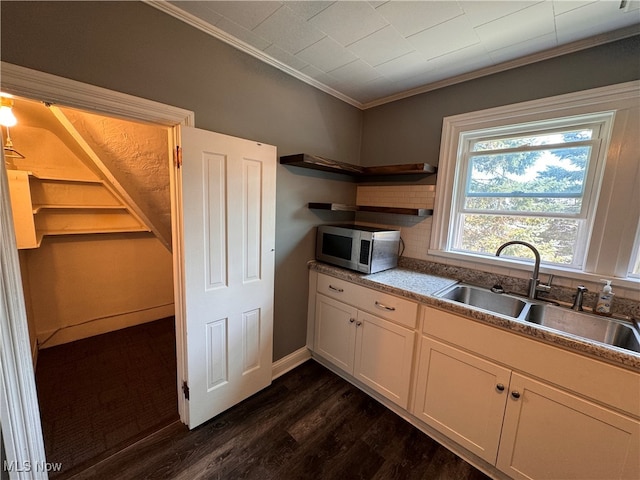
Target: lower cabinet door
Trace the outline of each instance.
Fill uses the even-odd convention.
[[[412,414],[489,463],[495,465],[511,374],[510,370],[425,336],[422,336],[414,404]]]
[[[415,338],[415,331],[403,327],[375,316],[359,311],[356,326],[356,338],[354,376],[360,381],[400,406],[407,409]]]
[[[355,337],[356,331],[355,324],[358,312],[356,308],[317,293],[316,304],[316,309],[314,351],[351,375],[353,373]]]
[[[640,422],[624,416],[563,391],[514,373],[512,377],[510,393],[508,398],[497,467],[515,479],[608,479],[640,479]]]

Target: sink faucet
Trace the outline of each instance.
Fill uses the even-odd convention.
[[[534,270],[533,268],[532,277],[529,282],[529,288],[528,297],[531,299],[536,299],[540,281],[538,277],[539,275],[540,261],[541,261],[539,252],[534,246],[527,242],[515,240],[516,241],[510,241],[503,244],[498,248],[495,255],[499,257],[502,251],[507,247],[513,245],[521,245],[530,249],[533,253],[535,257]],[[543,290],[547,291],[550,285],[545,285]]]
[[[588,292],[587,288],[582,285],[578,285],[574,301],[572,306],[571,309],[575,311],[583,311],[583,303],[584,293]]]

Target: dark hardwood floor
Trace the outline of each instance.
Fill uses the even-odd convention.
[[[40,350],[36,372],[38,395],[47,461],[61,465],[61,471],[49,474],[52,479],[62,480],[72,475],[178,420],[174,317],[163,319]]]
[[[277,480],[314,479],[393,479],[488,480],[487,476],[456,456],[370,397],[314,361],[310,360],[278,379],[269,387],[192,431],[177,422],[73,477],[77,479],[243,479]]]

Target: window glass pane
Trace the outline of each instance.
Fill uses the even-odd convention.
[[[581,220],[570,219],[499,215],[471,214],[462,214],[461,219],[461,232],[456,249],[473,253],[494,255],[499,246],[507,241],[514,240],[519,240],[531,243],[539,250],[542,260],[549,263],[568,265],[573,264],[576,251],[576,241]],[[510,256],[516,256],[521,255],[515,247],[504,253]],[[522,258],[531,258],[531,252],[527,249],[522,249]]]
[[[528,146],[550,145],[590,140],[593,135],[593,129],[580,129],[569,131],[535,135],[531,135],[509,138],[483,139],[476,142],[473,145],[472,151],[498,150]]]
[[[591,147],[587,146],[523,152],[515,152],[504,154],[474,155],[470,159],[469,178],[467,190],[467,194],[480,193],[503,193],[574,194],[581,194],[584,184]]]
[[[531,212],[554,212],[572,214],[580,212],[587,173],[588,161],[591,151],[591,146],[572,147],[500,154],[476,155],[470,157],[467,178],[465,208],[496,208],[495,201],[501,197],[506,197],[500,210]],[[552,199],[548,203],[543,199]]]

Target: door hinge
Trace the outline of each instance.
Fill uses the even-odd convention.
[[[180,146],[176,146],[176,148],[174,154],[174,163],[177,168],[181,168],[182,164],[182,150]]]
[[[189,389],[188,385],[186,381],[183,381],[182,388],[182,390],[186,400],[189,400]]]

